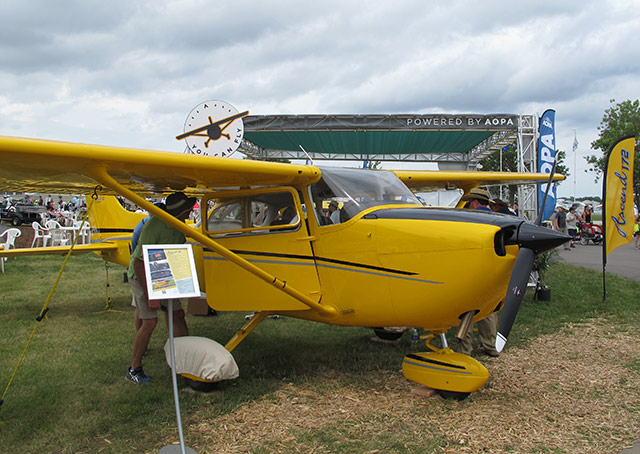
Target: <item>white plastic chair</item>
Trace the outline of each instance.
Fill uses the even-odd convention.
[[[15,248],[15,239],[21,235],[21,230],[14,228],[10,228],[1,233],[0,234],[0,247],[5,250],[10,249],[11,247]],[[4,263],[8,258],[0,258],[0,267],[3,274],[4,272]],[[5,237],[3,241],[2,239],[3,235]]]
[[[49,230],[51,236],[52,246],[64,246],[66,245],[71,241],[67,233],[57,221],[53,220],[46,221],[45,227]]]
[[[32,226],[34,230],[34,238],[31,247],[37,247],[37,240],[41,238],[42,247],[46,247],[48,242],[51,238],[51,235],[48,230],[38,223],[39,222],[32,222]]]
[[[80,237],[76,243],[86,244],[88,243],[90,232],[90,226],[89,222],[84,222],[75,220],[73,224],[74,230],[76,235]]]

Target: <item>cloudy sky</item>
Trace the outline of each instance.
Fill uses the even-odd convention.
[[[640,0],[518,1],[352,1],[348,0],[312,2],[273,0],[266,2],[185,0],[179,1],[3,0],[0,4],[0,135],[8,135],[176,151],[185,147],[174,139],[183,129],[186,114],[203,100],[221,99],[253,114],[358,113],[507,113],[539,115],[549,107],[556,110],[558,148],[567,151],[567,163],[577,175],[577,196],[601,194],[592,174],[586,174],[584,156],[592,153],[590,145],[610,100],[638,99],[640,87],[640,47],[636,43],[640,12]],[[574,182],[572,177],[558,188],[560,197],[574,195]],[[573,169],[572,144],[575,130],[579,143],[577,169]]]

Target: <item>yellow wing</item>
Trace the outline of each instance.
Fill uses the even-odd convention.
[[[18,256],[27,255],[66,255],[72,247],[70,246],[57,246],[53,247],[21,248],[3,250],[0,246],[0,257]],[[100,243],[77,245],[73,248],[72,253],[73,255],[85,253],[94,252],[99,254],[117,251],[118,245],[113,242],[102,242]]]
[[[209,157],[164,152],[9,137],[0,137],[0,189],[19,192],[64,193],[91,193],[97,184],[93,176],[96,168],[103,168],[117,181],[140,195],[147,196],[175,191],[181,191],[194,195],[203,193],[214,187],[237,187],[258,185],[301,184],[312,182],[320,178],[320,170],[312,166]]]
[[[452,171],[418,170],[416,171],[404,170],[393,171],[408,187],[415,190],[429,188],[441,188],[450,189],[461,188],[466,193],[471,189],[480,186],[529,184],[546,183],[549,178],[549,174],[545,173],[490,172],[468,171]],[[554,181],[560,181],[565,179],[564,175],[554,174]]]
[[[279,185],[298,185],[311,183],[320,178],[321,171],[314,166],[209,157],[134,149],[10,137],[0,137],[1,164],[0,169],[0,189],[19,192],[64,193],[91,193],[96,186],[95,169],[101,168],[122,185],[142,196],[149,196],[178,190],[193,195],[201,194],[215,188]],[[460,188],[467,192],[472,188],[484,185],[515,184],[530,184],[546,182],[549,174],[538,173],[483,172],[469,171],[421,171],[399,170],[394,173],[411,189],[436,188]],[[565,176],[555,175],[554,181],[562,180]]]

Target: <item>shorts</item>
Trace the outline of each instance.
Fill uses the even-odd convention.
[[[136,278],[129,278],[129,282],[133,295],[136,307],[138,311],[138,317],[141,319],[148,319],[157,318],[158,315],[156,310],[150,310],[148,307],[148,301],[145,290]],[[182,309],[181,301],[177,299],[173,299],[173,313]],[[167,311],[169,300],[159,300],[163,311]]]

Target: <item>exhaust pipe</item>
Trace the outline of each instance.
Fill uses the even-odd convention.
[[[456,334],[456,338],[461,340],[465,338],[468,332],[472,325],[473,318],[476,313],[477,312],[472,310],[465,313],[460,317],[461,321]]]

